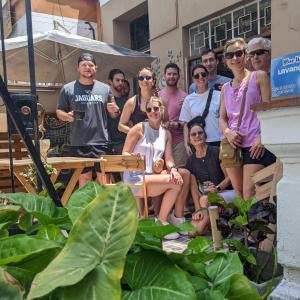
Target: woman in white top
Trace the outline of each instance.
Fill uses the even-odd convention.
[[[132,127],[128,133],[123,149],[123,155],[145,155],[146,159],[146,173],[145,178],[148,196],[155,197],[163,194],[163,198],[158,218],[163,224],[167,224],[167,218],[172,209],[181,190],[181,186],[183,182],[182,178],[175,166],[172,154],[172,142],[170,132],[161,126],[164,110],[163,101],[157,97],[151,97],[146,104],[146,110],[148,121],[139,123]],[[142,180],[141,174],[134,172],[126,172],[124,175],[124,182],[127,183],[138,182]],[[153,168],[154,162],[162,158],[164,157],[167,172],[163,172],[159,174],[155,174]],[[142,189],[134,190],[134,192],[136,197],[143,197]],[[170,239],[179,237],[179,234],[170,234],[164,237]]]

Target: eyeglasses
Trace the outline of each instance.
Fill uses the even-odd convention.
[[[231,59],[235,57],[239,58],[240,57],[244,55],[245,53],[245,49],[241,50],[238,50],[234,52],[226,52],[224,53],[224,57],[227,59]]]
[[[138,80],[140,81],[144,81],[144,80],[148,81],[153,79],[153,77],[151,76],[144,76],[140,75],[142,76],[138,76]]]
[[[155,113],[159,111],[160,109],[160,107],[155,106],[153,107],[147,107],[146,110],[147,113],[155,112]]]
[[[207,77],[207,73],[205,72],[201,72],[199,73],[198,73],[193,76],[195,79],[199,79],[200,78],[200,74],[202,78],[203,78]]]
[[[200,136],[204,134],[204,132],[203,131],[199,131],[197,132],[193,132],[189,134],[193,137],[196,137],[198,134]]]
[[[269,53],[269,50],[263,49],[259,49],[252,51],[248,53],[249,58],[250,57],[254,57],[255,55],[260,56],[266,53]]]

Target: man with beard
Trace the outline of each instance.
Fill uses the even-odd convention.
[[[99,81],[95,80],[95,76],[97,69],[96,62],[92,54],[84,53],[79,56],[77,68],[79,75],[79,79],[71,82],[63,86],[60,92],[59,99],[56,112],[59,119],[71,123],[70,144],[70,151],[69,156],[92,158],[97,158],[102,155],[109,153],[109,140],[107,128],[107,122],[108,114],[113,118],[118,116],[120,110],[115,103],[107,101],[111,98],[111,90],[109,86]],[[92,180],[92,168],[85,168],[79,178],[79,186],[83,186],[88,181]],[[95,164],[95,170],[97,174],[97,181],[102,184],[103,180],[99,164]]]
[[[218,62],[216,54],[212,49],[206,49],[202,51],[201,55],[201,59],[202,65],[204,65],[208,71],[208,88],[214,87],[215,90],[221,91],[222,85],[227,82],[231,80],[231,78],[223,76],[217,74],[217,68]],[[189,94],[196,92],[197,87],[195,82],[190,85],[189,90]]]
[[[178,171],[183,179],[183,183],[181,191],[176,202],[174,212],[169,216],[168,221],[174,225],[178,225],[185,222],[184,213],[184,208],[187,198],[189,189],[190,177],[189,171],[185,169],[186,162],[188,157],[185,149],[183,133],[183,122],[179,121],[179,116],[184,99],[187,95],[185,92],[178,88],[178,83],[180,76],[180,70],[177,64],[173,63],[168,63],[164,69],[164,78],[166,85],[159,93],[159,97],[163,99],[168,114],[169,120],[166,124],[166,127],[170,130],[172,138],[172,146],[173,156],[176,168],[180,168]],[[187,234],[184,232],[180,234]]]
[[[126,134],[118,130],[119,121],[122,111],[127,99],[126,95],[123,94],[124,86],[125,75],[123,71],[119,69],[112,69],[109,73],[108,79],[112,92],[113,97],[112,98],[112,102],[115,102],[119,108],[119,112],[118,116],[114,118],[109,116],[108,121],[108,130],[110,138],[112,145],[112,149],[114,154],[122,154],[123,146],[126,138]]]

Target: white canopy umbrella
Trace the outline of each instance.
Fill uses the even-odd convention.
[[[149,66],[155,58],[141,52],[136,51],[83,37],[63,32],[56,30],[43,33],[37,33],[33,34],[33,38],[35,58],[35,62],[36,82],[53,83],[63,83],[78,79],[78,73],[76,72],[77,62],[79,55],[84,52],[88,52],[94,55],[98,66],[96,78],[106,82],[109,71],[114,68],[118,68],[124,71],[126,75],[130,77],[135,76],[140,68],[145,66]],[[8,80],[15,81],[29,82],[28,52],[27,45],[27,36],[22,36],[5,40],[7,71]],[[1,67],[2,69],[2,60],[0,57]]]

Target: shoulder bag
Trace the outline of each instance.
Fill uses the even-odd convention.
[[[229,142],[227,138],[224,138],[221,142],[220,147],[219,160],[220,158],[222,164],[224,168],[238,167],[242,166],[243,162],[242,154],[241,149],[240,147],[233,148],[233,147]],[[237,131],[239,131],[242,119],[244,112],[246,96],[251,73],[248,76],[247,80],[244,87],[241,105],[239,117],[237,127]]]
[[[204,129],[206,124],[205,120],[208,114],[210,105],[211,103],[213,93],[214,89],[212,88],[211,88],[208,95],[205,108],[203,112],[202,116],[198,116],[189,121],[187,125],[189,129],[193,124],[195,124],[196,123],[201,125]]]

